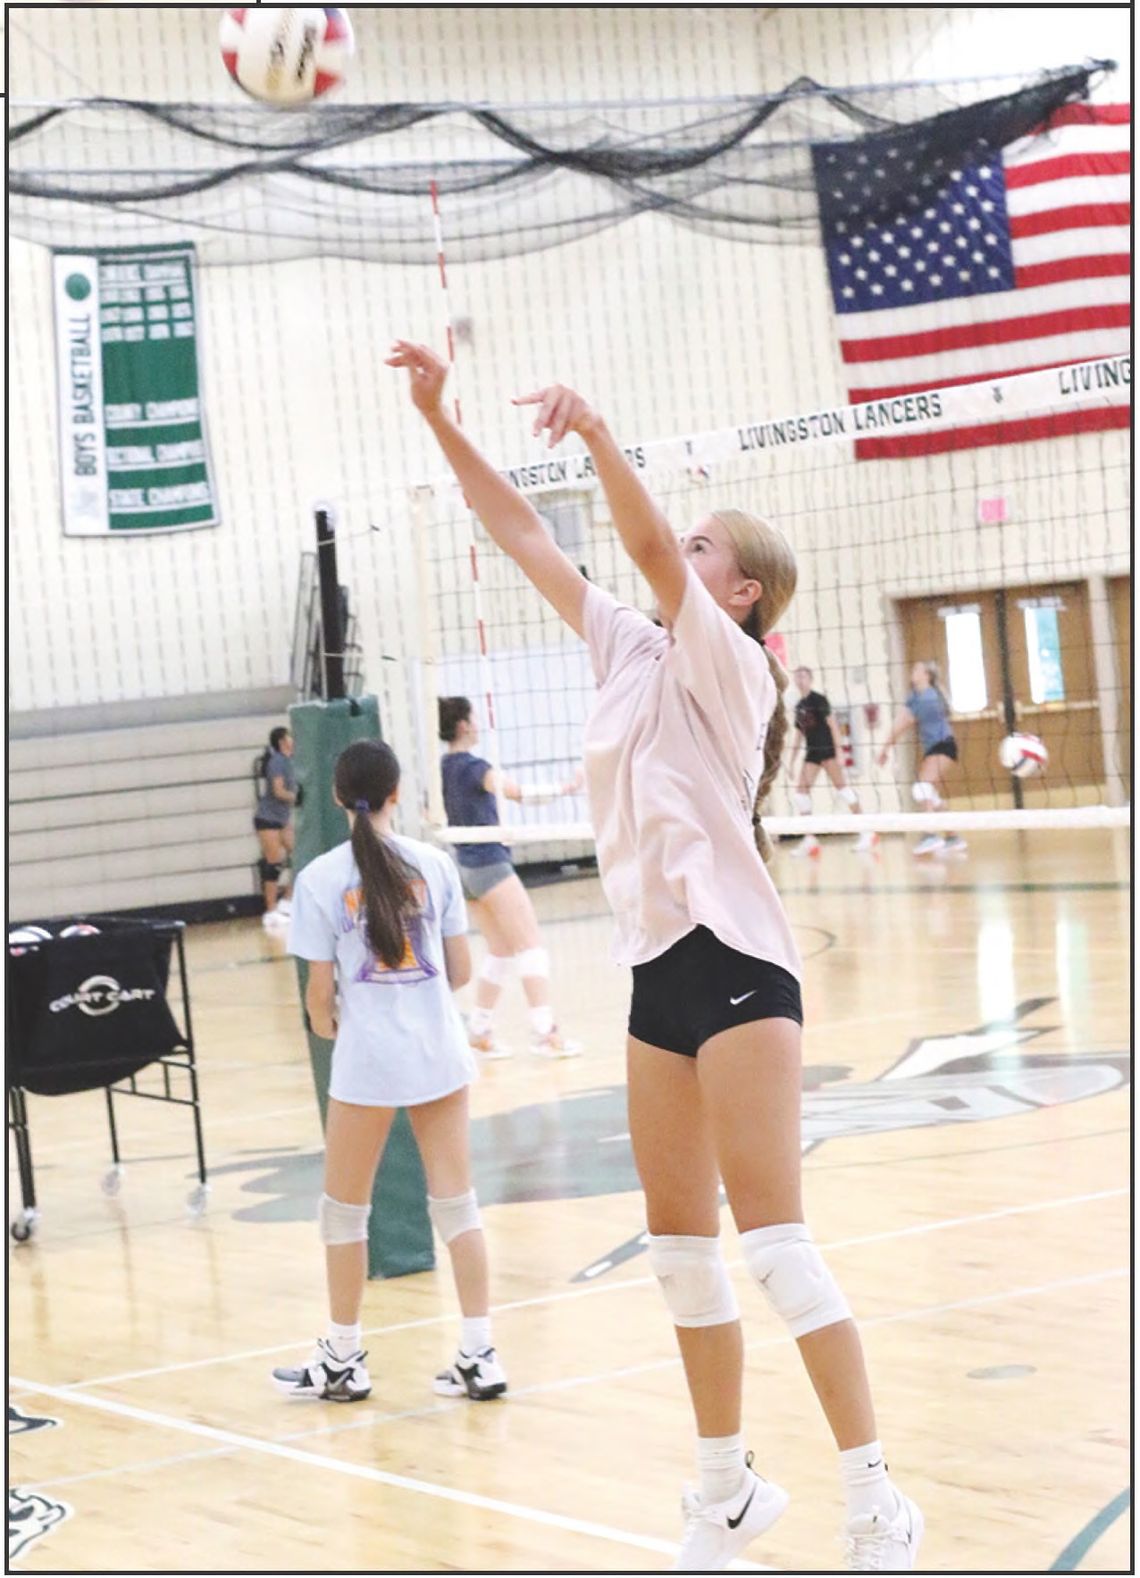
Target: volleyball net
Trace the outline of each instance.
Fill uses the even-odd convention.
[[[837,765],[860,801],[858,824],[826,771],[817,775],[808,815],[796,798],[796,730],[789,727],[783,769],[766,806],[765,825],[776,835],[1127,825],[1130,799],[1129,358],[1115,357],[858,404],[751,420],[713,432],[627,441],[627,455],[679,532],[720,507],[740,507],[774,520],[793,543],[799,566],[798,591],[769,642],[794,678],[782,702],[791,710],[804,687],[827,698]],[[453,480],[441,475],[412,490],[407,505],[412,549],[400,639],[408,644],[402,757],[414,764],[424,828],[453,843],[501,840],[520,847],[520,861],[574,858],[593,847],[585,796],[554,793],[574,776],[594,687],[588,652],[471,517]],[[574,439],[501,468],[541,513],[559,546],[590,580],[649,613],[652,595],[622,548],[587,456]],[[521,806],[500,799],[499,827],[446,827],[435,720],[440,696],[469,696],[482,734],[477,750],[527,790]],[[912,730],[881,766],[879,755],[905,703],[915,663],[935,663],[950,706],[960,760],[947,781],[947,810],[915,810],[918,747]],[[1031,777],[1016,777],[1001,763],[1000,742],[1015,731],[1035,736],[1046,746],[1048,765]]]

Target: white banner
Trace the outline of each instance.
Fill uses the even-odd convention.
[[[747,453],[934,430],[947,425],[959,425],[1098,404],[1118,404],[1130,394],[1131,356],[1123,355],[916,394],[751,422],[731,428],[633,444],[623,451],[636,470],[643,473],[705,468]],[[500,468],[500,474],[528,495],[596,487],[598,482],[590,455],[580,452]],[[433,485],[454,484],[454,478],[441,478]]]
[[[53,282],[55,302],[63,515],[69,531],[83,535],[108,533],[109,517],[104,427],[99,275],[98,259],[93,256],[57,256],[53,257]]]

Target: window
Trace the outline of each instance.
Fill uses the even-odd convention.
[[[1031,699],[1036,704],[1062,701],[1066,698],[1061,660],[1057,606],[1023,606],[1029,671]]]
[[[941,612],[944,621],[948,658],[948,678],[951,704],[954,711],[960,713],[979,712],[986,708],[988,700],[982,642],[980,610],[973,606],[947,609]]]

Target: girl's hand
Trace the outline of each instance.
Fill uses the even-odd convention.
[[[517,406],[534,405],[539,407],[532,431],[536,437],[546,428],[549,432],[548,447],[552,447],[563,439],[569,431],[585,436],[590,428],[597,423],[597,415],[583,398],[573,390],[559,384],[554,384],[524,396],[513,398],[512,403]]]
[[[407,369],[409,373],[411,398],[414,405],[426,418],[439,412],[442,406],[443,391],[448,373],[447,364],[429,347],[397,339],[384,363],[390,367]]]

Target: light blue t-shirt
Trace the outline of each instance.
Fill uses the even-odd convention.
[[[915,718],[923,750],[927,750],[952,736],[947,707],[941,692],[932,685],[922,690],[912,690],[904,704]]]
[[[435,1100],[471,1082],[477,1069],[446,974],[443,939],[467,933],[467,916],[458,872],[449,855],[423,842],[392,835],[389,841],[420,877],[416,885],[420,908],[407,924],[405,958],[393,969],[375,958],[366,941],[360,876],[348,841],[306,865],[295,881],[288,944],[291,954],[310,961],[335,961],[338,986],[338,1022],[329,1094],[346,1103],[395,1107],[416,1105]]]

